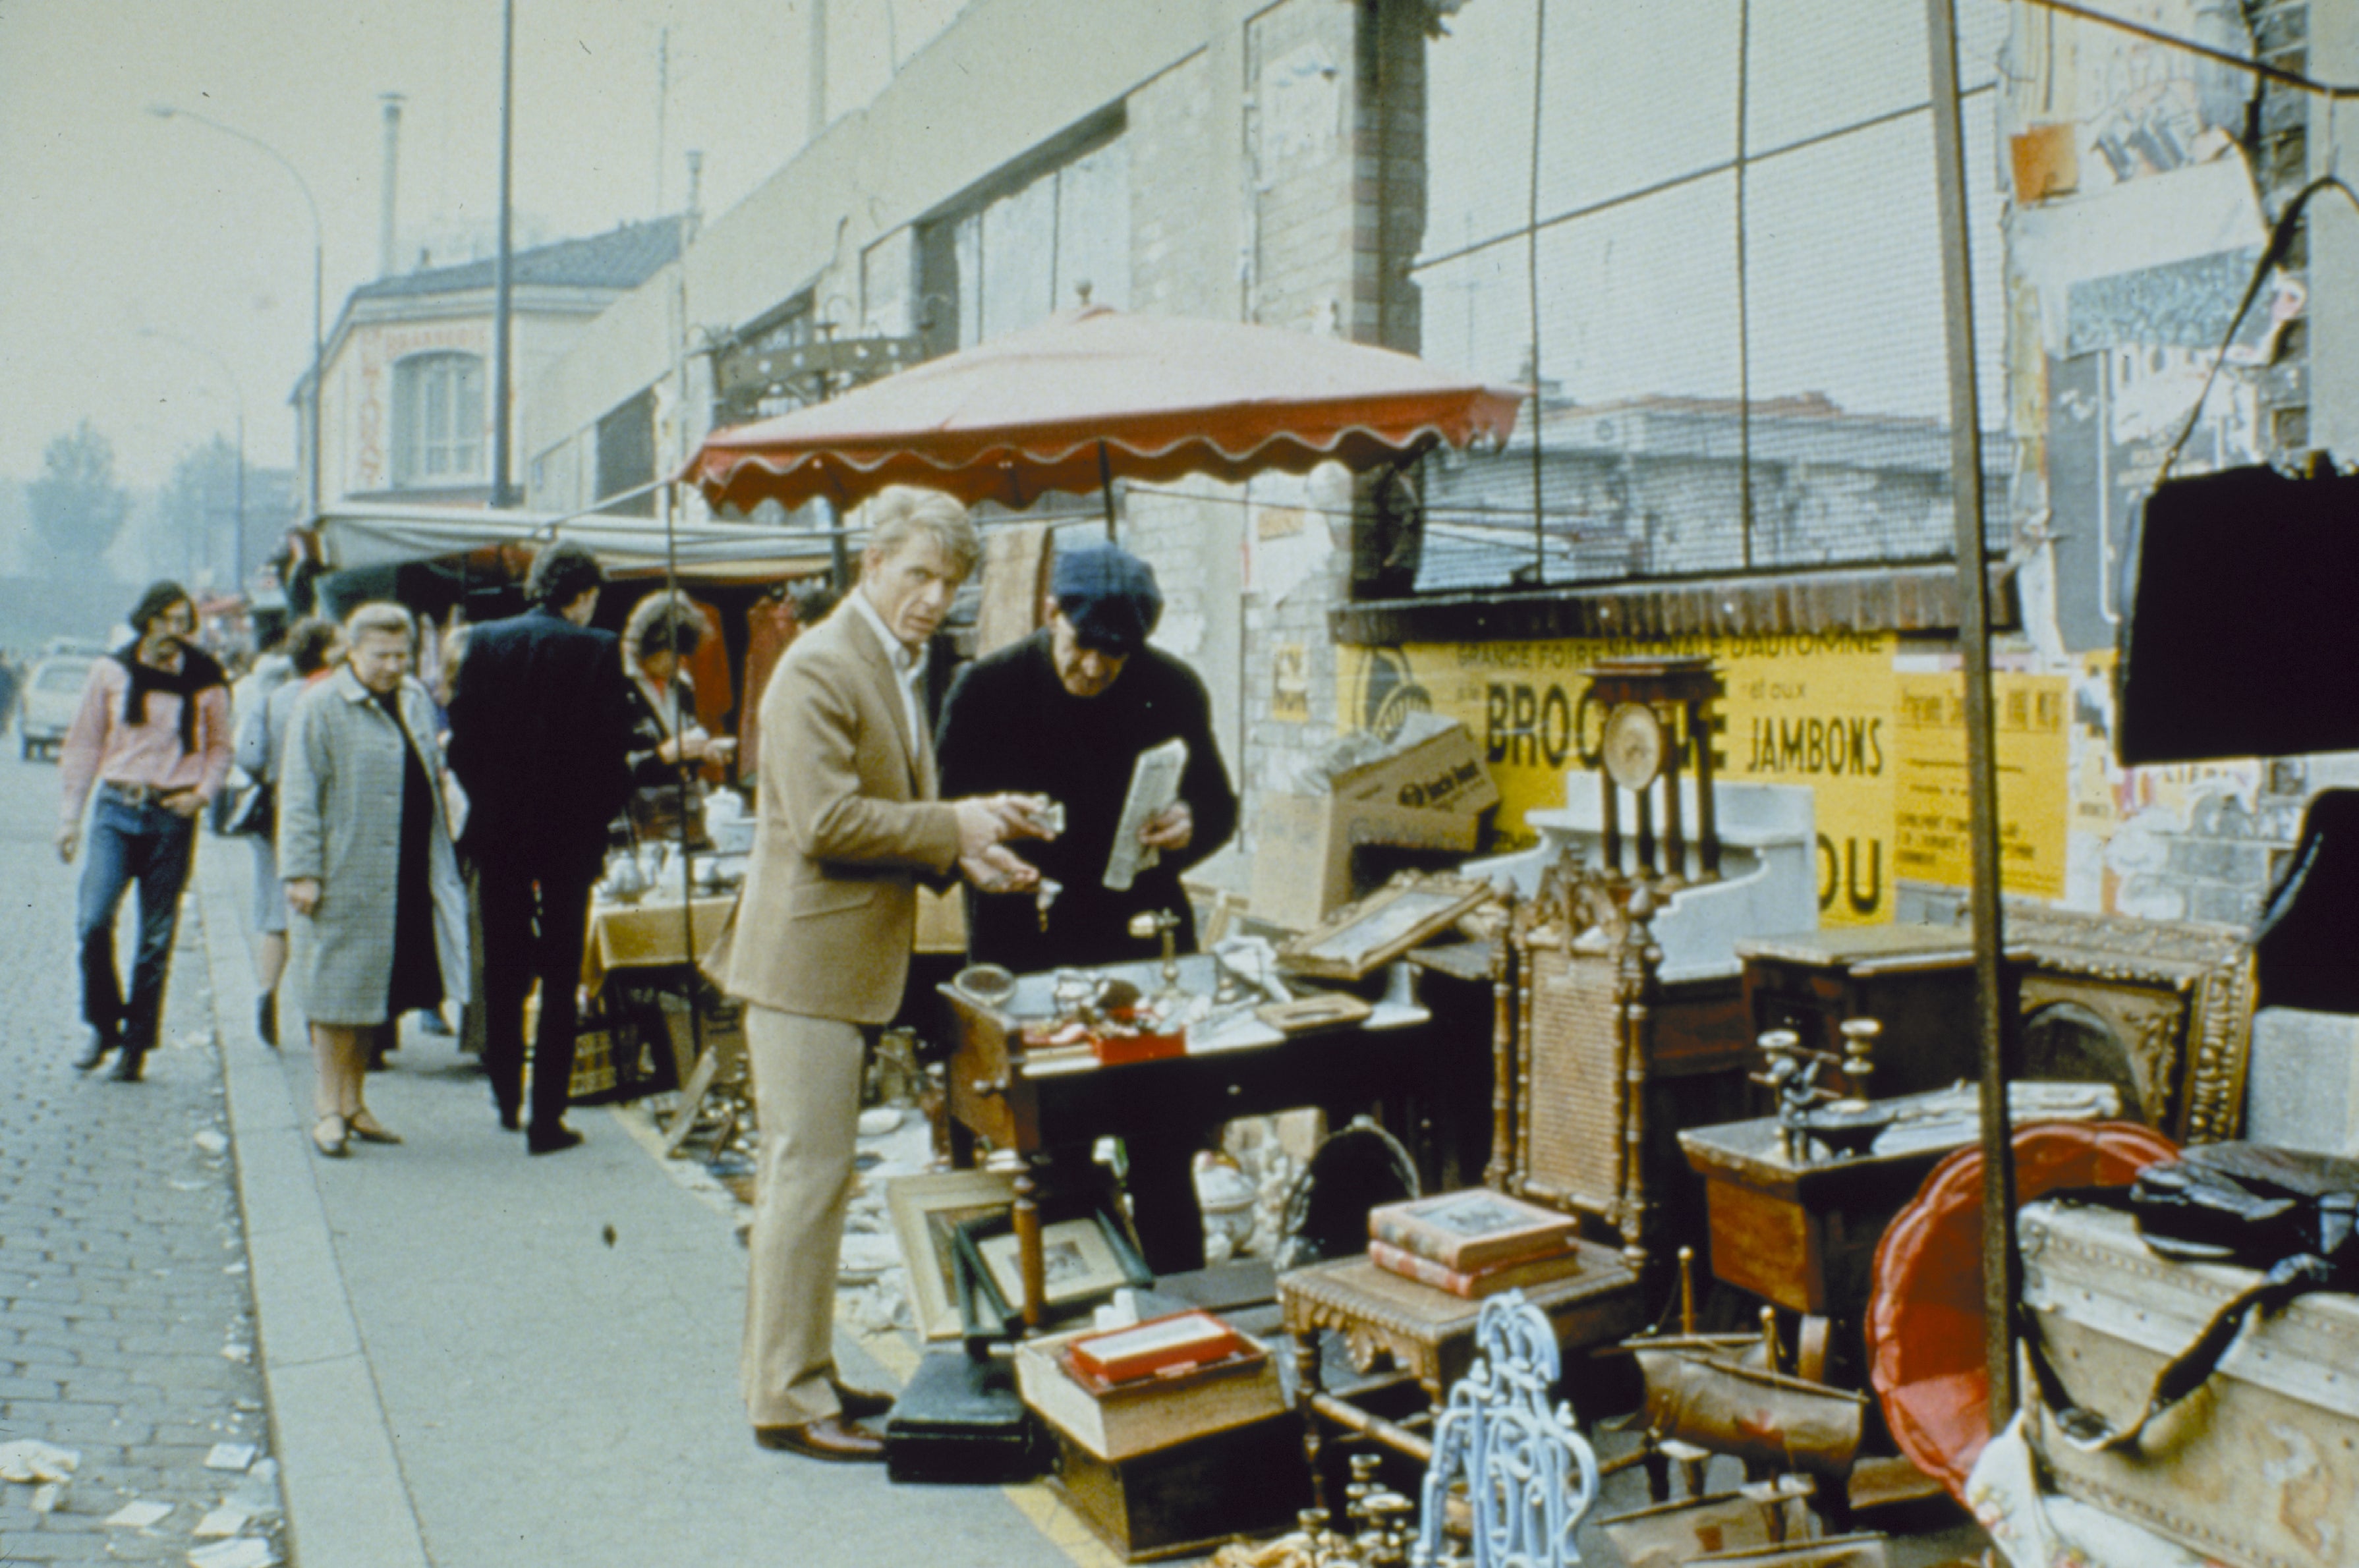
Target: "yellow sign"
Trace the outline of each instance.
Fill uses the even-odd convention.
[[[2065,892],[2070,772],[2069,677],[1998,672],[1994,680],[2002,886],[2009,892],[2059,899]],[[1912,879],[1961,887],[1971,884],[1962,675],[1948,672],[1900,674],[1897,737],[1897,871]]]
[[[1604,656],[1639,653],[1712,658],[1726,686],[1713,738],[1715,775],[1723,780],[1792,784],[1811,787],[1816,798],[1820,908],[1826,925],[1886,922],[1893,914],[1896,683],[1893,634],[1838,633],[1655,640],[1583,640],[1342,649],[1343,720],[1347,728],[1393,729],[1408,711],[1426,710],[1464,721],[1480,742],[1503,798],[1497,820],[1504,848],[1536,842],[1524,819],[1529,809],[1562,806],[1569,789],[1593,790],[1595,773],[1582,764],[1576,721],[1586,681],[1579,672]]]

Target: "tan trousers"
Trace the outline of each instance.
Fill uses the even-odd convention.
[[[846,1206],[853,1184],[863,1055],[863,1033],[851,1022],[807,1017],[748,1005],[745,1028],[760,1132],[755,1208],[749,1240],[749,1281],[740,1380],[750,1421],[756,1427],[802,1424],[837,1415],[832,1331],[837,1271]]]

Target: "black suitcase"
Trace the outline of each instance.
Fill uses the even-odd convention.
[[[885,1435],[887,1475],[895,1482],[1003,1485],[1034,1479],[1045,1466],[1046,1447],[1016,1388],[1012,1362],[995,1357],[973,1357],[958,1350],[927,1354],[886,1418]]]

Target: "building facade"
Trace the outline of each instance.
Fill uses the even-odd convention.
[[[493,491],[495,263],[486,259],[392,275],[359,287],[347,297],[323,346],[321,456],[323,502],[390,500],[483,505]],[[512,342],[517,398],[603,312],[678,257],[685,222],[673,218],[620,226],[605,234],[520,250],[511,257]],[[308,373],[292,397],[300,423],[298,451],[309,461],[310,378]],[[308,472],[298,474],[299,492],[309,494]]]
[[[1800,7],[1695,0],[1679,23],[1606,0],[1220,0],[1114,9],[1073,0],[971,0],[929,12],[929,35],[863,85],[766,184],[530,378],[518,428],[536,506],[579,506],[683,461],[706,429],[820,395],[817,382],[745,380],[747,355],[863,341],[908,358],[972,345],[1079,302],[1332,333],[1538,393],[1505,450],[1428,459],[1406,510],[1344,475],[1128,488],[1121,535],[1155,562],[1171,600],[1158,641],[1203,672],[1247,803],[1291,783],[1325,740],[1421,706],[1469,722],[1502,785],[1501,841],[1525,839],[1524,813],[1592,786],[1569,721],[1593,657],[1645,650],[1710,654],[1728,678],[1715,747],[1723,777],[1806,784],[1817,801],[1821,918],[1863,923],[1937,911],[1966,880],[1956,588],[1951,548],[1946,323],[1922,12],[1868,1]],[[2185,470],[2351,444],[2350,275],[2310,259],[2346,255],[2359,229],[2336,211],[2270,280],[2199,410],[2199,389],[2281,203],[2328,160],[2323,101],[2183,49],[2027,5],[1958,0],[1990,569],[2000,589],[1999,747],[2009,890],[2086,909],[2232,923],[2249,917],[2309,791],[2341,775],[2336,758],[2125,772],[2111,762],[2111,645],[2128,512],[2181,425]],[[2152,0],[2140,20],[2212,49],[2331,78],[2359,74],[2353,0]],[[651,463],[609,458],[647,428]]]

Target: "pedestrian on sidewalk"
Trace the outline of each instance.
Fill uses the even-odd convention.
[[[273,661],[270,654],[234,690],[236,715],[236,762],[248,777],[272,795],[271,816],[263,830],[246,836],[255,864],[254,922],[255,932],[254,960],[257,985],[256,1032],[267,1045],[277,1047],[277,989],[288,958],[288,910],[276,857],[276,798],[284,744],[297,702],[341,654],[342,629],[332,621],[309,616],[290,626],[274,657],[285,667],[274,677],[263,668]]]
[[[625,758],[631,730],[617,637],[590,626],[604,576],[589,549],[567,540],[542,548],[527,575],[528,612],[473,628],[450,704],[450,760],[469,803],[462,840],[477,869],[485,1002],[484,1062],[502,1126],[516,1130],[523,1108],[523,1008],[536,979],[541,1003],[534,1046],[527,1152],[559,1152],[582,1141],[566,1124],[591,889],[603,871],[608,826],[623,808],[629,785]]]
[[[364,1104],[368,1036],[407,1010],[437,1007],[447,994],[464,1002],[468,981],[465,897],[443,802],[441,753],[434,739],[432,699],[408,672],[415,641],[410,613],[397,604],[375,602],[356,609],[347,620],[344,667],[304,694],[296,708],[280,762],[278,857],[288,907],[311,927],[304,994],[317,1065],[315,1145],[323,1155],[342,1156],[351,1137],[379,1143],[400,1142]]]
[[[60,859],[71,864],[81,846],[83,811],[97,786],[89,828],[90,852],[80,885],[76,919],[85,1014],[93,1036],[75,1065],[86,1073],[119,1049],[114,1078],[136,1083],[158,1038],[181,892],[190,866],[196,820],[226,780],[233,758],[228,691],[220,665],[190,643],[199,622],[193,601],[180,585],[165,579],[150,585],[130,613],[135,640],[92,665],[79,709],[60,749],[62,810],[57,845]],[[138,888],[138,933],[127,1000],[117,977],[113,930],[124,893],[135,881]]]
[[[761,698],[757,829],[741,901],[711,968],[746,1006],[745,1026],[760,1130],[741,1382],[756,1440],[762,1447],[836,1461],[882,1460],[883,1442],[853,1423],[887,1410],[886,1397],[843,1385],[835,1368],[832,1337],[838,1258],[853,1174],[864,1033],[889,1021],[900,1005],[914,939],[917,879],[945,880],[955,864],[992,889],[1019,885],[1032,872],[1000,845],[1014,836],[1038,836],[1027,801],[1013,795],[940,802],[920,688],[929,643],[981,549],[963,506],[941,492],[895,485],[870,503],[858,585],[828,618],[796,640],[776,668]]]

